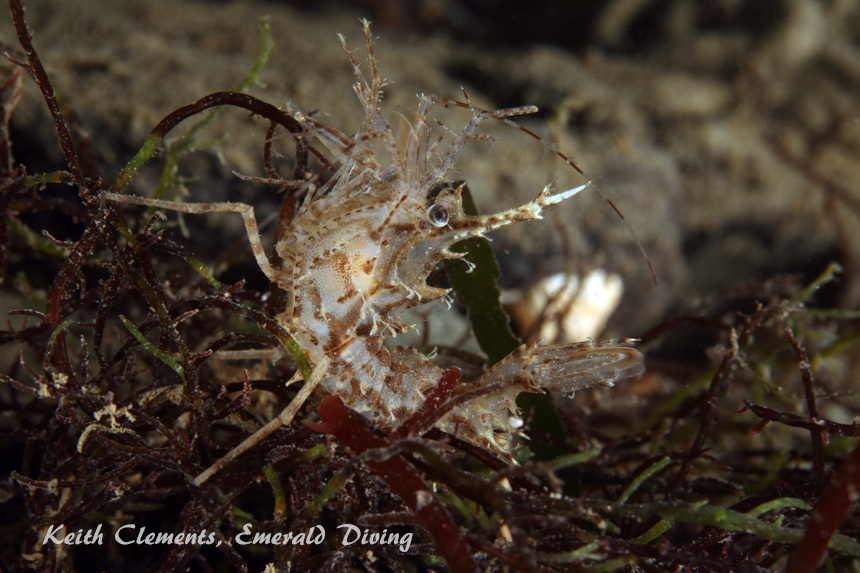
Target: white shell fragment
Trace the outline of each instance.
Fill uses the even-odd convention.
[[[620,276],[598,269],[589,273],[581,284],[578,276],[564,273],[553,274],[542,279],[523,292],[505,292],[503,301],[509,305],[512,313],[529,340],[544,340],[561,343],[577,342],[597,337],[620,302],[623,291],[623,282]]]

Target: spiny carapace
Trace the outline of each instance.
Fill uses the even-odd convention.
[[[268,278],[289,294],[286,308],[277,318],[296,341],[315,370],[300,392],[279,416],[195,480],[199,484],[277,427],[288,423],[317,386],[334,395],[382,429],[392,430],[413,415],[439,381],[443,370],[414,347],[398,346],[391,351],[383,343],[386,338],[412,328],[402,320],[403,311],[445,297],[447,290],[428,286],[426,279],[440,261],[464,256],[449,249],[455,243],[517,222],[541,218],[541,211],[578,193],[588,184],[556,194],[545,187],[531,203],[490,215],[470,216],[463,212],[460,188],[448,187],[432,198],[431,191],[443,185],[466,143],[478,137],[474,130],[486,119],[502,119],[534,112],[532,105],[490,112],[435,96],[421,96],[416,114],[398,110],[386,117],[381,110],[382,88],[368,22],[364,26],[370,73],[369,82],[341,37],[358,79],[354,87],[366,114],[356,134],[346,134],[290,107],[289,113],[300,123],[305,133],[325,146],[341,166],[323,186],[307,185],[307,194],[284,235],[276,239],[276,251],[283,263],[277,268],[270,264],[259,237],[252,207],[241,204],[183,204],[125,196],[108,196],[112,200],[196,213],[219,211],[242,213],[257,262]],[[596,385],[608,385],[643,371],[642,355],[624,339],[562,344],[523,345],[488,370],[470,389],[494,387],[493,391],[455,407],[437,422],[438,427],[505,457],[516,397],[522,392],[538,392],[542,388],[566,393]],[[468,109],[472,117],[462,130],[452,133],[443,151],[444,136],[432,142],[426,117],[433,103],[455,104]],[[384,162],[373,153],[371,142],[379,142],[387,157]]]

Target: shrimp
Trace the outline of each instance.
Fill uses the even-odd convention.
[[[588,184],[553,194],[549,185],[527,204],[489,215],[472,216],[463,212],[462,187],[447,187],[431,199],[431,191],[448,182],[447,176],[467,142],[480,137],[475,130],[486,119],[502,120],[536,111],[532,105],[489,112],[473,106],[430,95],[420,97],[417,114],[398,109],[388,117],[381,112],[381,96],[385,82],[380,79],[368,21],[363,21],[371,81],[367,80],[343,37],[339,36],[358,78],[354,87],[366,114],[357,134],[346,134],[295,109],[288,110],[308,135],[323,144],[341,165],[329,181],[317,188],[311,186],[285,234],[276,240],[275,249],[283,263],[277,269],[270,264],[260,240],[252,207],[241,204],[185,204],[127,196],[108,196],[112,200],[196,213],[226,211],[242,213],[258,264],[269,279],[289,294],[285,310],[276,317],[305,353],[314,370],[297,396],[278,416],[194,480],[197,485],[277,428],[290,423],[302,404],[317,388],[341,398],[344,404],[386,431],[395,429],[417,411],[441,378],[443,370],[414,347],[398,346],[391,351],[383,344],[386,338],[413,328],[401,318],[405,310],[443,298],[449,291],[427,285],[426,278],[443,259],[456,259],[464,256],[449,249],[454,243],[523,221],[541,218],[542,211],[581,192]],[[627,339],[561,344],[523,345],[492,367],[471,388],[488,388],[488,392],[453,408],[436,423],[437,427],[510,460],[506,443],[515,430],[511,416],[517,412],[515,400],[520,393],[547,390],[567,393],[593,386],[606,386],[644,371],[642,356]],[[443,137],[432,143],[426,114],[434,103],[455,104],[468,108],[472,118],[461,131],[453,133],[444,152],[439,150]],[[390,161],[382,162],[370,149],[371,141],[378,141]]]

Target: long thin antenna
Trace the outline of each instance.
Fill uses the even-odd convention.
[[[470,110],[473,114],[478,111],[490,118],[496,119],[529,135],[538,141],[563,160],[580,174],[587,177],[583,170],[570,158],[560,151],[557,144],[549,142],[534,132],[509,119],[508,117],[538,112],[537,106],[523,106],[516,108],[489,111],[476,107],[470,102],[462,102],[442,97],[436,96],[430,102],[438,102],[448,106],[454,106]],[[591,188],[608,203],[628,228],[646,262],[654,285],[658,286],[658,280],[649,257],[635,231],[620,211],[600,190],[594,183]]]

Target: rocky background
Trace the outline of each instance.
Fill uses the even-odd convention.
[[[833,296],[840,306],[854,307],[860,298],[855,272],[860,237],[856,198],[860,169],[857,158],[860,7],[856,1],[620,0],[604,3],[538,2],[423,0],[416,2],[303,2],[65,1],[28,1],[29,22],[55,85],[91,139],[105,176],[110,179],[140,146],[147,133],[165,114],[210,92],[229,89],[245,75],[259,50],[258,17],[269,14],[276,46],[254,95],[279,105],[289,101],[303,111],[319,110],[323,121],[349,132],[363,117],[351,88],[353,73],[336,35],[342,32],[361,59],[364,50],[359,17],[372,20],[382,74],[391,81],[386,105],[415,109],[416,94],[429,93],[461,99],[461,86],[478,106],[488,108],[535,104],[541,112],[519,122],[555,144],[581,167],[596,188],[548,215],[552,225],[534,224],[511,227],[496,244],[507,249],[508,286],[522,285],[557,270],[601,267],[623,275],[626,295],[609,334],[639,336],[669,313],[725,286],[789,272],[812,278],[834,259],[848,268]],[[504,126],[485,124],[496,143],[475,143],[457,168],[470,185],[482,210],[523,203],[552,180],[558,188],[580,184],[584,179],[528,136]],[[188,185],[192,199],[260,196],[259,212],[276,201],[230,172],[261,176],[261,125],[232,111],[210,136],[230,135],[211,152],[198,154],[182,169],[196,180]],[[16,154],[32,171],[60,156],[51,125],[31,84],[12,124],[23,136]],[[655,287],[632,232],[648,254],[659,282]],[[466,118],[439,110],[447,125],[460,126]],[[616,204],[628,223],[622,222],[596,191]],[[145,192],[151,181],[138,179],[135,191]],[[8,21],[1,36],[12,41]]]
[[[596,392],[564,406],[573,428],[586,413],[605,412],[613,436],[631,431],[623,425],[635,419],[639,429],[659,427],[661,417],[672,415],[670,449],[690,446],[710,376],[733,342],[726,334],[740,313],[753,314],[756,301],[791,298],[835,261],[844,271],[803,301],[809,308],[826,310],[833,321],[802,327],[812,354],[821,416],[850,426],[860,411],[855,393],[858,365],[853,348],[860,288],[860,0],[612,0],[607,2],[483,0],[353,1],[26,0],[27,15],[35,42],[77,138],[88,143],[95,170],[111,183],[157,123],[170,112],[209,93],[230,89],[247,74],[260,48],[259,17],[270,15],[275,47],[253,95],[279,106],[289,103],[348,133],[356,129],[364,115],[352,90],[353,69],[336,35],[342,33],[359,61],[366,66],[360,18],[371,19],[381,73],[388,81],[386,108],[416,109],[416,94],[431,93],[462,101],[463,89],[477,106],[488,109],[535,104],[540,112],[516,120],[570,157],[585,173],[584,177],[534,138],[500,122],[480,126],[495,141],[470,143],[453,176],[467,181],[483,213],[526,202],[550,181],[560,190],[591,181],[593,187],[545,215],[546,221],[513,226],[493,236],[506,288],[520,291],[552,273],[603,269],[622,276],[625,296],[601,337],[643,337],[649,375],[615,394]],[[235,175],[263,176],[262,145],[267,125],[231,109],[201,134],[215,145],[182,158],[179,168],[188,201],[244,201],[254,205],[261,220],[281,203],[272,188]],[[766,334],[743,341],[755,350],[779,348],[740,366],[749,384],[718,406],[724,423],[751,397],[775,399],[797,414],[807,414],[795,358],[780,329],[764,321]],[[32,174],[65,168],[55,129],[29,76],[11,124],[14,157]],[[189,234],[181,241],[205,261],[245,240],[240,217],[185,216]],[[4,309],[22,308],[48,290],[55,274],[30,263],[25,248],[10,252],[10,275],[21,272],[28,284],[7,281],[0,299]],[[760,447],[749,434],[758,419],[748,412],[733,430],[716,438],[727,465],[732,452]],[[769,451],[798,451],[792,471],[810,473],[809,432],[798,430],[766,445]],[[58,240],[78,240],[82,227],[63,219],[25,222],[38,232],[43,223]],[[265,277],[249,262],[231,266],[226,282],[248,277],[250,290],[266,291]],[[157,158],[132,181],[131,191],[145,196],[156,186],[160,168]],[[469,120],[467,112],[436,106],[429,116],[456,130]],[[292,148],[286,139],[279,144],[278,170],[290,174]],[[18,360],[18,347],[8,343],[0,356],[4,372]],[[18,46],[9,19],[0,19],[3,46]],[[737,488],[738,473],[713,471],[712,480]],[[0,61],[4,75],[13,66]]]

